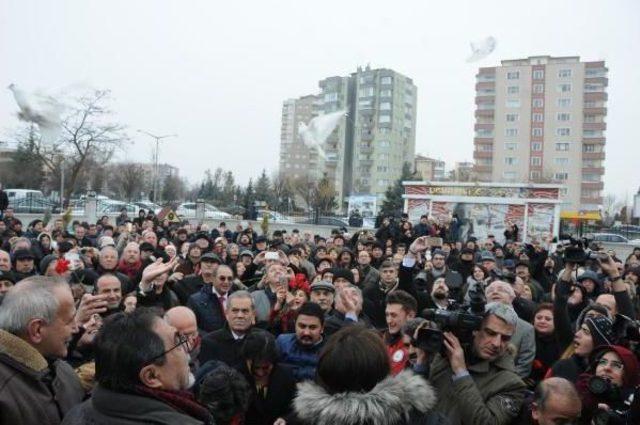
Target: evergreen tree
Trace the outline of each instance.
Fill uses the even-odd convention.
[[[271,204],[272,198],[272,193],[270,180],[266,173],[266,169],[263,169],[261,174],[257,181],[255,191],[255,200],[267,202],[267,204]]]
[[[242,197],[242,207],[246,210],[244,215],[246,219],[253,219],[254,204],[255,198],[255,194],[252,179],[250,179]]]
[[[394,184],[388,187],[385,193],[385,198],[382,204],[380,213],[383,215],[399,216],[402,212],[404,208],[404,200],[402,196],[404,193],[404,187],[402,184],[403,181],[411,180],[413,174],[411,169],[411,165],[406,161],[403,165],[401,176]]]

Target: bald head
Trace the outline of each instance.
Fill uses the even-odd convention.
[[[610,312],[610,317],[614,317],[618,313],[617,308],[617,304],[615,298],[613,294],[601,294],[596,298],[595,302],[600,305],[606,308]]]
[[[186,335],[192,334],[197,331],[197,322],[196,317],[193,311],[187,307],[182,306],[178,306],[170,309],[166,312],[164,318],[169,324],[177,329],[179,333]]]
[[[573,384],[564,378],[554,377],[543,380],[536,388],[534,395],[534,402],[532,406],[532,416],[540,425],[555,424],[562,420],[566,422],[577,418],[581,411],[581,400]]]

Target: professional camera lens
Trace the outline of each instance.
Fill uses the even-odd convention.
[[[589,379],[588,388],[591,393],[595,395],[601,395],[605,394],[610,391],[611,387],[611,383],[607,379],[596,376],[594,376]]]

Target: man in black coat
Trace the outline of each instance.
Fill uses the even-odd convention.
[[[201,351],[199,357],[200,364],[204,364],[208,361],[213,360],[221,361],[237,369],[241,366],[242,361],[240,356],[240,352],[244,338],[250,333],[259,332],[265,333],[267,332],[257,328],[253,328],[253,323],[255,319],[255,309],[253,304],[253,300],[250,293],[246,291],[237,291],[230,295],[227,302],[226,315],[227,324],[222,328],[206,335],[202,340]]]

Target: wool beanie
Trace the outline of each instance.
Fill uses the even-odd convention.
[[[609,318],[602,316],[587,317],[584,322],[588,327],[591,333],[594,348],[605,345],[613,345],[613,322]]]

